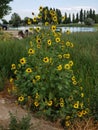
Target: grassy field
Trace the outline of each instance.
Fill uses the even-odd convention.
[[[74,69],[76,73],[77,77],[82,78],[82,83],[85,89],[86,95],[88,99],[88,96],[91,104],[91,110],[92,108],[94,113],[95,110],[93,109],[96,109],[96,111],[95,115],[98,119],[98,93],[97,95],[98,91],[98,36],[97,38],[98,32],[92,32],[88,33],[84,32],[86,33],[75,33],[71,34],[69,40],[70,38],[72,42],[73,40],[73,42],[75,46],[75,47],[72,52],[73,58],[73,59],[75,62]]]
[[[76,77],[79,81],[78,81],[84,88],[84,95],[85,93],[84,99],[85,105],[87,102],[87,107],[89,102],[90,116],[94,116],[97,120],[98,118],[98,32],[85,32],[81,33],[81,32],[79,33],[73,33],[69,35],[66,36],[66,33],[62,34],[62,39],[64,39],[66,41],[70,41],[74,46],[72,50],[70,51],[71,57],[74,62],[73,70]],[[29,47],[29,44],[32,39],[35,38],[35,35],[31,36],[33,37],[29,37],[22,40],[18,40],[16,39],[4,41],[0,41],[0,90],[2,90],[4,85],[4,81],[7,79],[10,79],[8,78],[13,77],[13,74],[11,70],[11,66],[13,63],[18,64],[20,58],[28,56],[27,51]],[[54,49],[53,51],[55,51]],[[41,52],[40,53],[41,55]],[[44,70],[43,71],[44,73]]]

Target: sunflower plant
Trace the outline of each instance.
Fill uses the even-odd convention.
[[[13,71],[15,79],[14,78],[14,83],[17,88],[17,93],[18,97],[17,98],[19,103],[25,102],[25,104],[29,104],[29,106],[32,111],[36,111],[36,113],[39,113],[53,120],[57,119],[59,116],[59,118],[64,120],[64,122],[65,126],[70,126],[71,122],[71,120],[78,117],[81,118],[88,114],[88,110],[85,105],[84,101],[84,97],[85,95],[83,89],[83,88],[78,80],[74,74],[73,69],[75,63],[72,59],[71,51],[74,47],[73,43],[69,41],[65,40],[65,39],[60,32],[56,32],[56,27],[57,26],[53,25],[51,27],[47,29],[43,29],[35,33],[32,37],[28,47],[27,52],[28,55],[25,57],[21,57],[18,64],[12,64],[11,69]],[[65,37],[67,37],[67,34],[65,34]]]

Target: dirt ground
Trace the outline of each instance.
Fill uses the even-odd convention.
[[[33,113],[31,113],[25,109],[24,109],[20,106],[15,103],[16,99],[15,101],[15,98],[8,94],[7,89],[3,90],[5,91],[0,92],[0,125],[3,125],[6,129],[10,121],[10,117],[9,112],[10,112],[18,117],[18,119],[20,119],[25,116],[28,115],[29,112],[31,116],[31,123],[33,124],[33,128],[30,130],[63,130],[63,129],[60,125],[59,123],[53,123],[49,121],[46,121],[42,119],[38,119],[36,116],[35,118]],[[9,83],[7,83],[6,86],[9,87]]]
[[[18,30],[6,30],[3,32],[8,33],[9,33],[13,35],[13,37],[19,36],[18,35]]]

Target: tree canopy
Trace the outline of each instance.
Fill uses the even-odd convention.
[[[14,0],[0,0],[0,19],[4,17],[2,16],[4,16],[10,13],[11,9],[11,7],[9,5],[10,2]]]

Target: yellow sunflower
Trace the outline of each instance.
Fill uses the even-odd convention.
[[[34,104],[37,108],[39,105],[40,104],[36,101],[35,100]]]
[[[37,38],[36,41],[39,45],[41,43],[41,39],[39,38]]]
[[[33,20],[35,23],[37,21],[36,17],[34,17]]]
[[[54,25],[51,26],[52,31],[55,31],[56,30],[56,26]]]
[[[10,78],[10,83],[11,83],[15,80],[13,78]]]
[[[66,33],[68,35],[71,33],[70,30],[67,30]]]
[[[72,85],[77,85],[77,81],[75,80],[74,79],[72,83],[74,84]]]
[[[70,65],[69,64],[65,64],[64,67],[64,69],[69,70],[70,69]]]
[[[64,54],[63,53],[63,58],[69,59],[70,58],[70,54],[68,53]]]
[[[62,65],[58,65],[57,68],[57,70],[60,70],[58,71],[62,70]]]
[[[36,31],[39,32],[40,32],[41,28],[40,27],[36,27]]]
[[[51,41],[50,38],[47,42],[50,47],[51,45]]]
[[[65,126],[68,127],[72,124],[71,123],[70,121],[65,121]]]
[[[24,101],[24,96],[20,96],[18,99],[19,103],[20,102]]]
[[[37,81],[40,80],[40,75],[36,75],[35,78]]]
[[[59,59],[62,59],[62,55],[60,53],[58,56]]]
[[[47,57],[46,56],[43,60],[43,62],[48,63],[49,62],[49,58]]]
[[[35,98],[38,99],[39,98],[39,94],[37,93],[36,92]]]
[[[52,106],[53,102],[51,99],[47,104],[48,106]]]
[[[85,115],[87,114],[87,111],[86,110],[82,110],[82,114]]]
[[[16,69],[16,65],[14,64],[11,65],[11,70],[12,70]]]
[[[71,43],[68,41],[65,43],[67,47],[69,47]]]
[[[72,66],[73,66],[73,61],[71,61],[73,60],[69,61],[69,65]]]
[[[67,117],[64,119],[68,120],[72,117],[68,116],[65,116]]]
[[[31,73],[32,71],[32,69],[31,68],[27,68],[26,71],[27,73]]]
[[[60,38],[58,36],[55,40],[57,43],[60,42]]]
[[[25,58],[21,58],[20,61],[20,62],[22,65],[26,63],[26,59]]]
[[[64,107],[64,102],[60,102],[60,107]]]
[[[79,108],[79,101],[77,101],[74,105],[73,107],[77,109]]]
[[[31,55],[35,53],[35,49],[34,51],[31,47],[28,51],[28,54]]]
[[[50,24],[47,22],[45,22],[45,26],[48,26]]]
[[[40,13],[41,12],[43,11],[43,7],[41,5],[39,8]]]
[[[53,19],[54,22],[57,22],[57,16],[54,16]]]
[[[82,111],[78,111],[80,112],[77,112],[78,117],[82,117],[83,115]]]
[[[60,102],[64,102],[64,99],[62,98],[60,98]]]
[[[27,22],[29,26],[30,24],[31,26],[31,22],[32,23],[30,19],[29,18]]]

